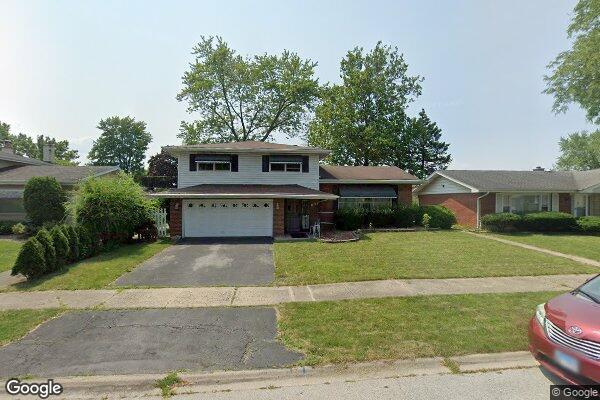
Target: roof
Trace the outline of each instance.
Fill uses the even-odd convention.
[[[18,155],[8,151],[3,151],[0,148],[0,160],[7,161],[24,164],[31,165],[50,165],[43,161],[33,158],[26,157]]]
[[[75,184],[81,180],[89,177],[102,175],[120,170],[114,166],[66,166],[50,164],[42,165],[27,165],[19,167],[11,167],[0,169],[0,184],[24,184],[32,177],[55,177],[60,184]]]
[[[319,191],[298,185],[274,185],[252,184],[202,184],[184,188],[170,189],[166,191],[152,194],[153,197],[180,198],[287,198],[310,199],[338,199],[336,195]]]
[[[171,154],[194,151],[228,153],[235,152],[260,153],[284,153],[313,154],[328,155],[330,151],[316,147],[282,144],[269,142],[255,141],[241,141],[237,142],[200,144],[176,146],[166,146],[162,149]]]
[[[349,198],[395,198],[398,196],[392,186],[386,185],[342,185],[339,187],[340,197]]]
[[[348,166],[320,165],[320,182],[357,183],[368,183],[372,182],[393,183],[413,183],[417,184],[422,182],[419,178],[395,166]]]
[[[437,176],[445,177],[475,191],[579,191],[600,184],[600,169],[585,171],[518,171],[496,170],[451,170],[437,171],[428,178],[429,183]],[[416,191],[422,190],[427,184],[420,186]]]

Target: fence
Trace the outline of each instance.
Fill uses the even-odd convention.
[[[167,221],[167,213],[166,209],[158,209],[151,212],[151,215],[155,223],[156,227],[158,231],[158,237],[166,237],[168,233],[168,229],[169,227]]]

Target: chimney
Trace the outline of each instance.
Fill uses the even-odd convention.
[[[54,163],[55,159],[55,147],[53,143],[45,143],[43,146],[43,154],[42,161],[50,163]]]
[[[541,172],[545,171],[545,168],[541,167],[542,166],[538,166],[534,168],[533,171],[537,172]]]
[[[12,146],[12,142],[9,140],[4,140],[3,142],[3,146],[1,150],[3,152],[11,154],[14,154],[14,149]]]

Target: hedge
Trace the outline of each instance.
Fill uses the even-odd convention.
[[[600,217],[596,216],[585,216],[577,219],[577,223],[579,230],[585,233],[600,233]]]
[[[70,244],[68,239],[63,232],[62,228],[59,226],[55,226],[50,232],[55,250],[56,256],[56,269],[59,269],[66,265],[69,260],[70,254]]]
[[[491,214],[483,216],[481,220],[483,227],[488,230],[496,232],[525,231],[530,232],[567,232],[579,230],[577,221],[571,214],[558,212],[539,212],[522,215],[507,213]]]
[[[35,237],[43,248],[44,252],[44,261],[45,259],[44,270],[46,274],[55,270],[57,265],[56,258],[56,251],[54,247],[53,240],[50,234],[47,230],[43,228],[38,231]]]
[[[28,279],[29,279],[41,276],[46,273],[46,264],[44,256],[45,250],[41,243],[34,237],[31,237],[25,242],[21,248],[11,272],[11,275],[23,274]]]
[[[335,216],[335,220],[336,228],[340,230],[354,230],[371,226],[378,228],[404,228],[422,225],[423,216],[426,212],[430,217],[429,227],[436,228],[448,229],[457,222],[453,212],[442,206],[421,206],[414,204],[409,206],[401,205],[397,207],[381,207],[368,210],[361,208],[341,208],[336,211]]]
[[[485,215],[481,218],[481,223],[483,228],[493,232],[507,232],[518,231],[520,228],[519,224],[522,218],[519,215],[511,213],[499,213],[495,214],[491,214]]]
[[[51,177],[33,177],[27,181],[24,190],[23,197],[24,205],[27,215],[28,222],[35,226],[42,226],[47,223],[56,223],[60,222],[64,219],[66,210],[65,207],[67,196],[65,191],[55,178]]]

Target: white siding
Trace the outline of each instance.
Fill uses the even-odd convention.
[[[428,186],[419,193],[420,195],[431,194],[438,194],[461,193],[471,193],[470,189],[441,176],[436,176],[432,182],[428,184]]]
[[[220,171],[189,171],[189,154],[183,154],[178,157],[178,187],[181,188],[202,184],[266,184],[270,185],[285,184],[296,184],[313,189],[319,190],[319,155],[310,155],[309,160],[309,173],[297,172],[262,172],[262,155],[258,154],[239,154],[238,159],[238,172]]]

